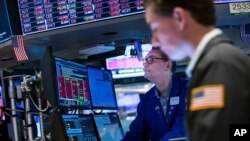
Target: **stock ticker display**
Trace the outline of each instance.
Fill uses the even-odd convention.
[[[138,13],[144,12],[144,8],[142,5],[144,0],[18,0],[19,12],[22,25],[23,34],[30,34],[59,28],[91,22],[106,19],[128,15]]]

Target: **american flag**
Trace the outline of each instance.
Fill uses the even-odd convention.
[[[12,36],[12,44],[14,51],[17,61],[25,61],[29,59],[25,49],[23,37],[22,35],[14,35],[16,36]]]
[[[222,108],[224,105],[224,86],[220,85],[212,85],[210,86],[205,86],[193,89],[192,92],[190,107],[190,110],[193,111],[206,109],[215,108]]]
[[[250,24],[244,24],[246,25],[242,25],[240,28],[241,38],[243,42],[250,42]]]

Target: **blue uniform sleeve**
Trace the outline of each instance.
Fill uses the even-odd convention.
[[[137,115],[134,121],[133,120],[130,126],[129,125],[129,130],[125,135],[125,137],[120,141],[143,141],[148,140],[146,136],[146,133],[145,133],[147,129],[146,128],[145,122],[143,118],[143,105],[142,101],[138,104],[137,111]]]

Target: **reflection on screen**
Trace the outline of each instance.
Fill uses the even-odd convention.
[[[96,124],[99,135],[101,139],[101,141],[120,141],[123,137],[123,130],[121,126],[120,119],[119,121],[119,116],[116,114],[104,114],[102,115],[94,115],[95,124]]]
[[[93,108],[110,108],[117,109],[117,103],[116,99],[115,94],[111,72],[107,70],[103,70],[95,68],[90,68],[89,66],[88,70],[88,74],[90,90],[91,95],[92,103]]]
[[[57,58],[55,58],[56,70],[58,86],[59,100],[59,106],[72,108],[90,108],[91,106],[89,90],[89,87],[87,75],[87,70],[86,66],[70,61],[65,60]]]
[[[69,140],[72,141],[97,141],[96,133],[94,127],[94,122],[91,115],[62,115],[63,120]]]

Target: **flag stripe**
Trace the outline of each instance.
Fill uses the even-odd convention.
[[[246,33],[246,26],[250,26],[249,24],[245,25],[242,25],[240,28],[241,38],[243,42],[250,42],[250,34]]]
[[[14,51],[17,61],[24,61],[29,59],[25,50],[24,42],[23,40],[23,36],[19,35],[15,36],[13,36],[12,39],[12,43],[14,50]]]

